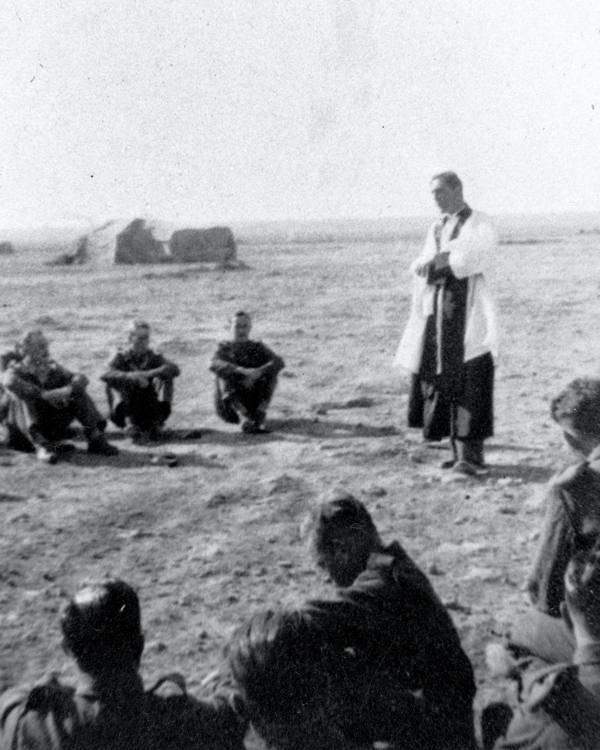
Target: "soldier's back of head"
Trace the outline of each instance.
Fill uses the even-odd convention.
[[[60,620],[63,637],[63,646],[68,653],[72,654],[83,671],[95,674],[111,669],[129,669],[138,667],[143,649],[144,639],[141,630],[141,614],[138,596],[132,587],[123,581],[116,579],[111,579],[89,585],[80,590],[61,610]]]

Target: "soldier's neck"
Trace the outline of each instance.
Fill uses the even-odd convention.
[[[137,669],[133,665],[131,668],[121,669],[109,669],[93,674],[80,670],[77,682],[79,692],[91,692],[95,694],[112,694],[130,691],[141,685],[141,679]]]

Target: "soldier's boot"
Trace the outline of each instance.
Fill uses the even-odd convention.
[[[119,454],[119,450],[117,447],[110,444],[100,429],[96,428],[96,430],[86,431],[86,437],[88,441],[88,453],[107,456],[114,456]]]

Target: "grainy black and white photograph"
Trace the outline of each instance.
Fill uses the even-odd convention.
[[[224,0],[5,0],[0,10],[0,546],[0,749],[73,750],[588,750],[600,747],[600,336],[600,8],[596,2],[522,1]]]

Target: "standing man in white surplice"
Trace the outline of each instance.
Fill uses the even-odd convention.
[[[450,436],[453,456],[442,465],[462,474],[475,475],[484,471],[484,440],[493,435],[493,404],[494,360],[497,355],[497,334],[495,308],[487,286],[490,264],[494,262],[498,241],[497,231],[486,216],[471,209],[464,201],[462,182],[454,172],[444,172],[433,176],[430,190],[442,216],[431,227],[423,250],[411,266],[414,282],[411,314],[394,362],[412,373],[408,413],[408,426],[422,428],[425,440],[438,441]]]

